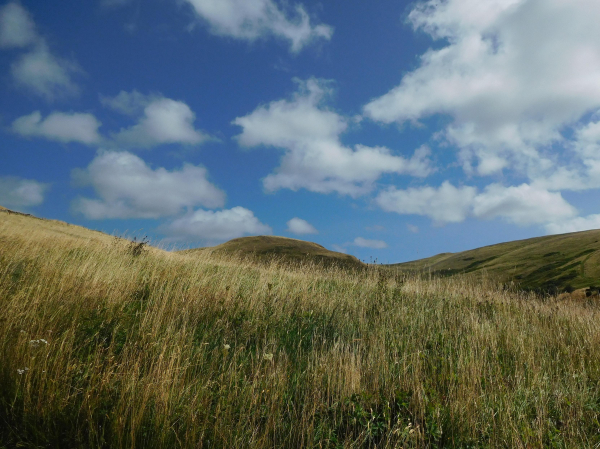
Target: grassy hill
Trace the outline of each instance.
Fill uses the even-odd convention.
[[[201,252],[215,254],[228,255],[235,254],[241,256],[251,256],[260,261],[268,262],[274,258],[282,262],[299,263],[303,262],[315,263],[326,266],[335,265],[343,267],[360,268],[366,266],[355,257],[343,253],[331,251],[316,243],[296,239],[274,236],[254,236],[237,238],[213,247],[193,249],[181,252],[185,254],[196,254]]]
[[[437,277],[412,276],[371,265],[362,270],[324,269],[318,264],[266,264],[210,252],[172,253],[63,223],[0,210],[0,448],[266,448],[543,448],[597,448],[600,444],[600,305],[597,298],[547,298],[503,288],[479,276]]]
[[[524,289],[560,290],[600,285],[600,229],[580,232],[535,238],[498,244],[457,253],[444,253],[432,257],[391,266],[403,271],[414,272],[428,272],[445,276],[460,273],[469,273],[484,270],[502,281],[513,281]]]

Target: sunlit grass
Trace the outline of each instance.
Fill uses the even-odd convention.
[[[360,272],[314,266],[258,265],[239,259],[175,254],[149,248],[135,256],[129,243],[97,233],[89,235],[79,228],[0,214],[0,447],[258,447],[379,447],[597,447],[600,443],[600,310],[594,299],[578,302],[530,296],[505,289],[484,277],[435,279],[407,277],[374,266]]]

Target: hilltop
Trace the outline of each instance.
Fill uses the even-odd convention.
[[[204,248],[199,248],[181,251],[181,253],[190,254],[208,252],[212,254],[234,254],[253,257],[260,261],[268,261],[275,257],[282,261],[297,262],[311,261],[325,266],[333,264],[346,267],[362,267],[366,266],[355,257],[347,254],[328,250],[319,244],[307,241],[277,236],[252,236],[233,239],[217,246]]]
[[[524,289],[559,290],[571,290],[600,284],[600,230],[587,231],[541,237],[503,243],[456,253],[443,253],[432,257],[404,263],[389,265],[407,272],[426,272],[446,276],[462,273],[468,273],[485,270],[503,282],[513,281]]]

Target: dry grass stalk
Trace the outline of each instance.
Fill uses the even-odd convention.
[[[128,242],[55,222],[38,223],[28,216],[0,216],[0,439],[6,447],[50,445],[60,447],[317,447],[321,448],[356,447],[597,447],[600,443],[600,309],[594,300],[545,299],[508,290],[481,276],[438,279],[407,277],[375,267],[359,272],[308,265],[292,267],[275,263],[267,266],[229,257],[172,254],[151,247],[135,256]]]

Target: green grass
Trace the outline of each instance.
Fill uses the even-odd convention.
[[[484,270],[501,282],[514,282],[522,289],[550,292],[558,292],[572,288],[576,289],[598,284],[600,279],[600,229],[581,232],[536,238],[499,244],[453,254],[447,253],[411,262],[390,265],[404,272],[425,273],[447,276]]]
[[[0,447],[171,448],[429,448],[596,448],[600,443],[600,306],[594,297],[580,302],[517,292],[495,283],[479,273],[448,278],[412,276],[372,266],[358,271],[314,264],[262,263],[216,254],[178,254],[147,247],[137,254],[129,242],[61,223],[14,215],[0,216]]]
[[[181,253],[190,254],[207,253],[234,256],[250,257],[257,261],[269,264],[275,256],[281,263],[290,263],[294,264],[303,263],[314,263],[324,267],[331,266],[342,266],[352,269],[365,269],[365,264],[361,263],[356,257],[346,254],[328,250],[322,246],[312,242],[276,236],[252,236],[234,239],[214,247],[202,248],[181,251]]]

